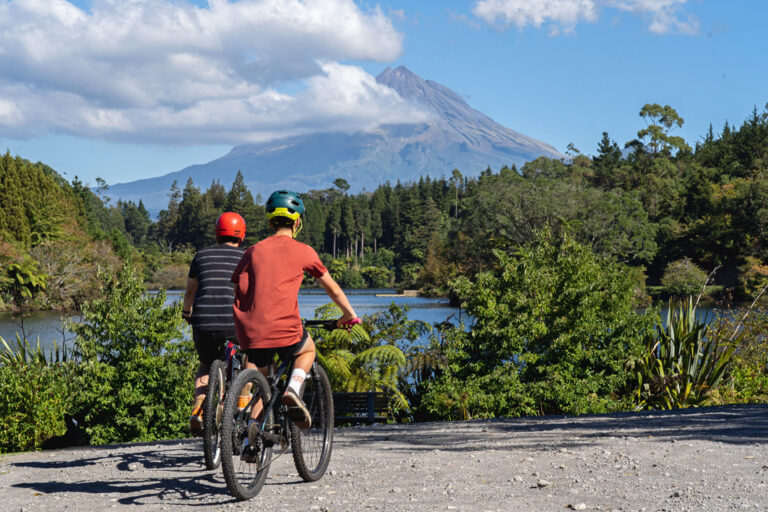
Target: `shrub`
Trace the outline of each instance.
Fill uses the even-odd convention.
[[[68,327],[76,335],[75,350],[81,361],[78,371],[78,394],[73,398],[72,411],[84,426],[92,443],[147,441],[184,435],[189,407],[192,397],[192,380],[195,368],[195,353],[191,343],[183,337],[180,302],[165,308],[165,291],[146,295],[139,273],[127,265],[115,274],[102,275],[103,299],[96,300],[83,306],[83,320]]]
[[[340,285],[345,288],[349,288],[353,289],[366,287],[366,282],[361,273],[358,269],[353,267],[354,268],[346,268],[342,273],[340,281]]]
[[[661,282],[669,294],[676,297],[684,297],[693,295],[699,293],[703,288],[707,280],[707,274],[688,258],[684,258],[668,264],[664,271]]]
[[[391,286],[393,281],[394,273],[390,270],[384,267],[372,266],[367,266],[360,269],[360,271],[369,287],[374,288],[385,288]]]
[[[718,399],[719,403],[768,403],[768,336],[768,311],[762,310],[747,312],[738,310],[729,315],[723,315],[713,321],[710,327],[710,337],[714,339],[722,346],[733,347],[732,362],[723,380]]]
[[[17,339],[18,348],[14,350],[2,338],[2,361],[0,365],[0,452],[11,452],[38,449],[44,441],[53,436],[60,434],[65,430],[63,414],[66,410],[71,392],[71,385],[73,373],[73,363],[47,361],[38,344],[36,350],[31,349],[26,340]]]
[[[628,407],[632,375],[625,367],[626,359],[640,354],[642,341],[652,330],[652,316],[636,312],[634,276],[626,267],[599,255],[568,237],[558,238],[546,229],[537,234],[535,240],[512,255],[499,251],[494,252],[498,262],[494,269],[477,274],[474,279],[462,278],[452,284],[467,312],[475,321],[469,333],[446,345],[447,370],[424,399],[424,407],[439,417],[438,390],[461,389],[480,394],[467,400],[469,415],[523,414],[533,411],[542,414],[602,412]],[[495,385],[498,380],[506,382],[508,387]]]

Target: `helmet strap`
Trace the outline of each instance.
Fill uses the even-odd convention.
[[[301,230],[303,226],[302,220],[300,216],[294,224],[292,237],[295,238]]]

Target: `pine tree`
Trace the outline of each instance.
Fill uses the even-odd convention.
[[[227,195],[225,205],[225,210],[239,213],[244,219],[246,223],[246,240],[248,244],[253,243],[261,238],[265,232],[266,224],[264,221],[263,209],[256,206],[253,196],[246,186],[242,173],[238,170],[234,181]]]

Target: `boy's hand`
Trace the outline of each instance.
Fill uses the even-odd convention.
[[[337,326],[342,329],[349,331],[355,325],[362,323],[362,320],[358,317],[354,317],[346,320],[342,316],[337,322]]]

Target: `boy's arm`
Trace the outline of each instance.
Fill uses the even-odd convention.
[[[356,318],[357,316],[349,301],[341,288],[327,271],[316,280],[323,287],[327,294],[342,311],[344,315],[338,320],[341,322],[346,322]]]
[[[197,278],[193,278],[189,277],[187,280],[187,284],[184,296],[182,315],[188,319],[191,314],[193,304],[195,295],[198,287],[198,282]]]

